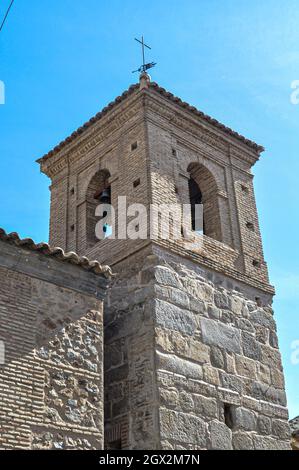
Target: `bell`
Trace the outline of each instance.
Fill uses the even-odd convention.
[[[110,192],[106,189],[104,189],[100,195],[99,200],[102,204],[110,203]]]

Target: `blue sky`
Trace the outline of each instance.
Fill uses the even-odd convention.
[[[266,151],[254,169],[256,194],[266,258],[268,262],[271,280],[277,290],[274,305],[286,378],[290,416],[299,415],[299,364],[291,364],[292,342],[299,340],[299,294],[298,215],[299,199],[298,182],[299,106],[290,103],[291,82],[299,79],[299,1],[259,0],[246,1],[240,0],[152,0],[148,2],[133,0],[62,0],[29,0],[16,0],[0,37],[0,79],[6,84],[6,105],[0,105],[0,226],[40,241],[48,238],[49,195],[47,178],[40,174],[36,160],[123,91],[138,78],[130,72],[140,66],[140,51],[133,38],[142,34],[153,48],[147,58],[159,63],[152,73],[153,80],[198,108],[266,147]],[[0,0],[1,18],[10,0]]]

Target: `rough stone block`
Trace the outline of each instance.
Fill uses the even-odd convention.
[[[283,440],[284,439],[291,439],[291,432],[289,424],[287,421],[285,421],[274,419],[272,422],[272,434]]]
[[[202,342],[196,340],[192,337],[183,335],[177,331],[164,329],[160,328],[156,328],[156,343],[163,351],[176,354],[187,358],[197,362],[201,364],[210,362],[210,355],[209,346],[204,345]]]
[[[246,305],[245,301],[243,298],[233,295],[231,298],[231,310],[235,315],[239,315],[239,316],[243,315],[243,310]]]
[[[284,406],[286,405],[286,396],[284,390],[277,389],[271,386],[255,381],[251,384],[251,393],[254,398],[278,404]]]
[[[237,327],[246,332],[254,334],[256,330],[255,329],[252,324],[251,321],[246,318],[237,318],[235,324],[236,322]]]
[[[197,380],[189,379],[187,382],[186,387],[190,392],[202,395],[209,397],[216,397],[217,395],[217,390],[215,386],[207,383],[206,382]]]
[[[178,288],[182,288],[182,285],[177,274],[171,270],[165,267],[159,266],[155,269],[155,278],[158,283],[165,286],[170,286]]]
[[[270,435],[271,433],[271,419],[268,417],[263,415],[259,415],[258,417],[257,426],[258,432],[263,435]]]
[[[241,379],[234,375],[228,374],[226,372],[220,371],[220,380],[223,388],[224,388],[235,391],[239,394],[242,394],[243,390],[243,383]]]
[[[276,333],[276,332],[271,330],[269,336],[269,342],[270,346],[276,349],[278,349],[278,337]]]
[[[177,408],[179,403],[179,395],[177,391],[175,390],[167,390],[163,388],[160,388],[159,392],[161,404],[167,407],[172,408]]]
[[[234,391],[219,387],[218,390],[218,398],[224,403],[226,403],[234,405],[240,405],[241,403],[241,397],[239,393]]]
[[[264,401],[260,401],[260,405],[261,413],[262,413],[268,416],[276,418],[288,419],[288,412],[287,408],[283,406],[277,405]]]
[[[212,398],[210,398],[198,395],[194,395],[193,397],[194,403],[194,411],[195,413],[203,418],[210,418],[208,419],[214,418],[218,418],[218,408],[216,399]]]
[[[235,324],[235,314],[234,314],[227,310],[222,310],[221,313],[221,322],[226,324],[231,325]]]
[[[169,355],[157,352],[157,362],[158,368],[164,370],[187,377],[198,379],[203,379],[203,374],[202,367],[198,364],[179,358],[173,355]]]
[[[253,436],[254,446],[256,450],[290,450],[290,443],[264,436],[255,435]]]
[[[233,440],[233,449],[236,450],[253,450],[254,448],[253,440],[250,434],[249,434],[245,432],[234,432],[232,442]]]
[[[160,411],[160,423],[161,437],[162,439],[173,440],[178,444],[189,443],[202,448],[206,448],[206,424],[202,419],[196,416],[162,408]]]
[[[204,380],[211,384],[216,385],[216,386],[220,385],[219,374],[218,370],[214,367],[207,364],[206,364],[204,365],[203,366]]]
[[[232,433],[230,429],[223,423],[214,419],[209,425],[211,448],[211,449],[220,450],[232,450]]]
[[[243,407],[259,412],[260,410],[260,401],[246,395],[243,395],[242,398],[242,403]]]
[[[193,314],[186,310],[184,310],[167,302],[163,301],[157,300],[155,304],[155,314],[157,325],[166,328],[182,332],[189,335],[193,335],[195,331],[196,327],[196,323]]]
[[[262,309],[258,309],[250,314],[250,318],[253,323],[256,323],[268,329],[276,330],[276,325],[273,316]]]
[[[216,290],[214,294],[214,300],[216,307],[220,308],[221,309],[231,309],[231,298],[224,292],[223,292]]]
[[[211,345],[217,346],[224,349],[228,351],[239,353],[241,349],[240,342],[240,331],[237,329],[226,325],[216,321],[204,318],[201,318],[201,325],[202,335],[204,343]]]
[[[261,347],[262,353],[261,359],[262,363],[267,365],[271,368],[269,369],[276,368],[282,371],[281,358],[279,351],[270,347],[262,345]]]
[[[274,386],[281,389],[284,389],[285,385],[285,382],[283,373],[276,369],[272,369],[271,372],[271,381]]]
[[[268,343],[269,339],[269,329],[265,328],[265,327],[258,324],[255,324],[254,326],[254,330],[256,339],[259,343],[266,344]]]
[[[129,368],[128,364],[124,364],[124,365],[110,369],[105,375],[110,384],[114,382],[119,382],[123,380],[127,377],[129,369]]]
[[[213,305],[209,305],[208,308],[207,312],[209,317],[213,319],[219,320],[221,315],[221,309]]]
[[[235,355],[231,353],[227,353],[225,354],[226,360],[225,359],[226,365],[226,371],[231,374],[236,374],[235,357]]]
[[[193,395],[185,391],[181,391],[179,394],[179,403],[180,407],[179,411],[188,412],[190,412],[194,410],[194,399]]]
[[[168,288],[168,292],[169,300],[173,303],[181,307],[188,309],[190,304],[189,297],[185,293],[178,289],[174,288]]]
[[[246,332],[242,332],[242,344],[243,352],[245,356],[255,360],[261,360],[262,355],[261,348],[260,344],[258,343],[252,335]]]
[[[181,282],[182,282],[186,291],[189,296],[196,298],[202,301],[209,302],[213,302],[213,295],[214,289],[209,285],[196,279],[189,277],[185,277],[181,278]]]
[[[236,355],[236,366],[237,374],[241,376],[248,377],[254,379],[256,378],[256,363],[255,361],[248,358],[240,355]]]
[[[242,407],[237,407],[232,410],[233,418],[234,429],[238,429],[248,431],[255,431],[257,426],[257,418],[254,412]]]
[[[215,367],[221,369],[225,369],[225,359],[224,352],[219,348],[215,346],[211,346],[211,364]]]
[[[271,377],[270,368],[266,365],[259,363],[257,363],[257,379],[261,382],[268,384],[271,384]]]

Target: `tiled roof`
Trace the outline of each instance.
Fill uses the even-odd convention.
[[[182,100],[158,85],[157,83],[153,82],[150,86],[161,94],[180,106],[190,111],[197,116],[205,120],[214,126],[220,129],[226,133],[240,140],[247,145],[251,147],[255,150],[260,152],[264,151],[264,147],[246,138],[230,128],[221,123],[215,119],[204,113],[199,110],[193,106],[189,105],[187,102],[183,102]]]
[[[246,138],[230,128],[221,123],[215,119],[203,113],[193,106],[190,105],[158,85],[158,84],[152,81],[149,85],[149,89],[155,90],[157,92],[161,95],[197,116],[226,133],[241,141],[243,143],[252,148],[256,151],[261,152],[265,148]],[[118,104],[125,100],[129,96],[133,94],[137,90],[139,90],[139,84],[134,84],[127,90],[104,108],[82,126],[80,127],[69,136],[41,158],[36,161],[40,164],[42,160],[46,160],[53,155],[59,152],[64,147],[72,141],[105,115]]]
[[[132,94],[135,90],[139,88],[139,84],[133,85],[121,95],[116,98],[115,100],[110,103],[88,121],[71,134],[71,135],[61,142],[56,146],[49,152],[36,161],[39,163],[43,160],[47,159],[58,152],[69,143],[73,141],[77,137],[82,134],[82,133],[105,115],[115,106],[121,102],[126,98]]]
[[[102,266],[97,260],[91,261],[86,257],[81,257],[73,252],[69,252],[65,253],[64,250],[58,247],[51,247],[46,243],[42,243],[36,244],[31,238],[20,239],[19,235],[15,232],[7,234],[4,230],[0,228],[0,241],[6,242],[19,247],[41,253],[46,256],[54,257],[62,261],[77,265],[83,268],[96,274],[101,274],[108,278],[112,277],[112,272],[110,267],[106,266]]]

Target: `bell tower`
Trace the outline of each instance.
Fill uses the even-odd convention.
[[[283,374],[272,307],[274,289],[269,283],[267,267],[264,259],[253,185],[252,167],[259,158],[263,148],[186,103],[151,81],[144,71],[139,81],[40,160],[41,170],[51,178],[50,243],[110,265],[115,274],[105,306],[105,398],[106,448],[156,449],[289,449],[289,432]],[[96,237],[96,226],[100,219],[96,209],[101,199],[111,202],[115,218],[114,231],[117,236]],[[190,216],[175,219],[170,209],[168,217],[151,218],[152,208],[162,204],[169,208],[190,206]],[[154,228],[159,235],[167,225],[177,228],[183,236],[188,232],[191,237],[151,237]],[[202,233],[195,232],[195,205],[201,206],[203,216]],[[143,207],[148,217],[136,220],[136,204]],[[136,230],[136,237],[128,237],[130,223]]]

